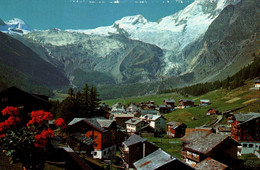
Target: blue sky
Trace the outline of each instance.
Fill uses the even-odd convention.
[[[19,18],[23,20],[31,27],[35,29],[48,29],[52,28],[67,29],[87,29],[111,25],[117,20],[121,19],[122,17],[140,14],[151,21],[155,21],[161,18],[172,14],[184,8],[195,0],[123,0],[0,0],[0,18],[5,21],[15,18]]]

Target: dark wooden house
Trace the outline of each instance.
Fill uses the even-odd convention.
[[[187,127],[184,123],[180,122],[170,121],[172,122],[168,122],[167,125],[167,134],[169,137],[178,138],[183,137],[185,135],[185,131]]]
[[[164,105],[159,105],[159,112],[162,113],[167,113],[171,112],[174,108],[173,109],[171,105],[166,105],[162,104]]]
[[[67,132],[71,135],[77,133],[82,133],[86,135],[86,136],[94,141],[92,153],[93,154],[93,158],[104,159],[111,159],[115,157],[117,140],[116,138],[117,134],[117,125],[114,121],[105,119],[85,118],[75,118],[68,124],[67,128]]]
[[[179,107],[183,108],[192,107],[194,106],[194,100],[186,99],[183,99],[179,100]]]
[[[164,99],[164,101],[163,101],[165,105],[171,105],[172,108],[176,107],[175,106],[175,100],[173,99]]]
[[[219,134],[202,132],[196,131],[198,132],[190,133],[191,134],[185,136],[181,139],[183,142],[183,147],[181,153],[181,155],[184,161],[189,164],[193,166],[195,166],[200,162],[201,162],[209,157],[210,157],[218,161],[231,167],[235,166],[237,161],[237,154],[239,143],[233,139],[231,137]]]
[[[122,143],[122,147],[120,148],[121,152],[121,157],[123,161],[124,166],[127,168],[132,168],[134,167],[133,163],[138,160],[157,150],[159,148],[154,145],[138,135],[134,134]]]

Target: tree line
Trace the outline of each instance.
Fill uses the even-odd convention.
[[[83,92],[79,91],[76,93],[74,92],[73,88],[69,88],[68,92],[68,96],[61,102],[57,100],[52,102],[53,106],[51,110],[52,113],[55,113],[56,117],[62,117],[67,123],[71,121],[74,118],[87,118],[99,116],[103,115],[104,113],[103,111],[98,109],[100,101],[102,101],[97,97],[99,96],[97,92],[96,87],[92,86],[90,89],[87,83],[82,91]]]
[[[204,83],[201,83],[186,87],[182,88],[168,89],[159,91],[159,94],[176,92],[179,93],[184,96],[192,95],[193,96],[199,96],[220,88],[227,89],[231,90],[244,85],[246,80],[250,80],[256,78],[260,75],[260,58],[256,57],[252,63],[245,67],[244,67],[238,72],[232,76],[225,79],[221,81],[217,81]]]

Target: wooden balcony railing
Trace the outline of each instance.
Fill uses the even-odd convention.
[[[185,160],[187,158],[196,162],[200,162],[199,154],[198,156],[196,156],[192,155],[194,154],[187,154],[187,152],[185,151],[181,151],[181,155]]]

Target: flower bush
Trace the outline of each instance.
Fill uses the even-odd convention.
[[[3,150],[7,150],[7,154],[13,161],[18,159],[22,162],[25,167],[32,169],[39,169],[39,164],[43,161],[44,157],[38,157],[44,152],[44,148],[48,143],[49,138],[54,137],[54,131],[49,128],[48,120],[53,120],[53,116],[50,112],[46,112],[42,110],[36,111],[32,111],[30,115],[31,119],[27,122],[24,125],[21,121],[18,108],[14,107],[7,107],[1,111],[6,121],[0,122],[0,144]],[[62,118],[58,118],[55,122],[56,126],[59,127],[64,128],[66,125]]]

